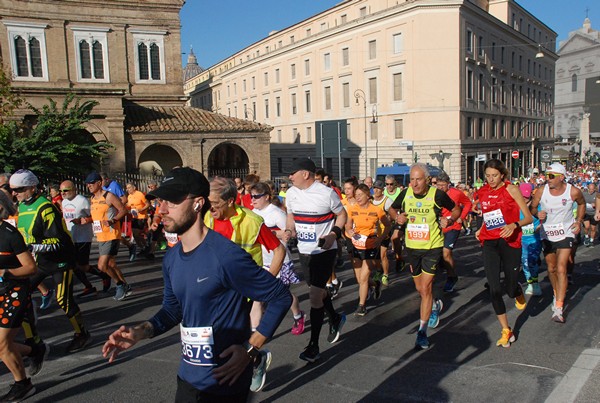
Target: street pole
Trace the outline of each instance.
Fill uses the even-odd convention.
[[[356,104],[359,105],[359,99],[362,99],[363,103],[364,111],[364,136],[365,146],[364,150],[365,168],[365,173],[364,177],[369,176],[368,169],[367,141],[367,102],[365,92],[360,89],[356,89],[354,95],[356,100]]]

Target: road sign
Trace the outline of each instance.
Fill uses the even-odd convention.
[[[518,159],[519,157],[519,151],[517,150],[513,150],[515,151],[512,151],[511,155],[513,159]]]
[[[542,150],[540,154],[541,156],[541,161],[547,163],[552,162],[552,151],[550,150]]]

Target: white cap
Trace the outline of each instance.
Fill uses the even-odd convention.
[[[39,180],[31,171],[24,169],[20,169],[13,174],[10,178],[10,184],[11,188],[15,188],[36,186],[39,184]]]
[[[560,174],[564,176],[567,174],[566,169],[561,163],[554,163],[550,165],[546,170],[547,173],[555,173]]]

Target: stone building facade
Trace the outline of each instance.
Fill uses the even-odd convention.
[[[32,0],[28,1],[0,0],[0,59],[3,67],[11,70],[13,89],[34,106],[41,107],[49,96],[59,102],[70,92],[84,99],[93,99],[99,102],[93,113],[98,117],[89,122],[88,131],[98,138],[107,139],[115,146],[101,168],[106,170],[135,172],[145,163],[164,171],[176,165],[186,165],[208,170],[208,164],[203,165],[196,144],[203,141],[208,148],[206,161],[211,161],[212,148],[218,154],[219,146],[239,141],[247,163],[251,164],[247,154],[255,151],[255,147],[245,146],[244,142],[263,144],[263,138],[268,135],[269,127],[209,113],[196,113],[185,106],[187,99],[182,90],[183,74],[181,63],[180,28],[181,24],[179,14],[185,0],[107,0],[100,2],[85,0]],[[252,160],[252,165],[242,167],[244,171],[255,170],[266,176],[270,175],[269,165]],[[17,110],[16,118],[24,118],[32,112],[27,109]],[[127,113],[139,110],[160,112],[137,114],[135,118]],[[160,122],[162,118],[178,123],[174,126]],[[245,140],[231,140],[226,137],[230,133]],[[267,146],[259,150],[262,156],[269,154]],[[138,121],[140,116],[150,120],[143,122]],[[152,155],[154,160],[145,160]]]
[[[320,160],[319,153],[321,122],[344,122],[349,141],[341,152],[324,158],[323,165],[335,174],[341,157],[342,175],[373,176],[377,167],[398,161],[411,163],[415,159],[446,168],[455,181],[481,176],[484,159],[499,157],[513,167],[511,151],[518,150],[520,159],[514,166],[519,175],[540,164],[540,150],[553,145],[552,117],[553,113],[556,33],[513,0],[394,1],[384,0],[348,0],[287,28],[274,32],[207,69],[184,84],[184,92],[191,97],[194,105],[230,116],[256,120],[274,127],[271,136],[272,151],[271,168],[275,175],[284,173],[293,159],[302,153]]]

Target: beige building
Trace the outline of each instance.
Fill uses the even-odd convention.
[[[555,159],[565,160],[574,160],[579,156],[584,158],[592,156],[600,151],[600,31],[592,28],[590,18],[586,18],[580,28],[569,33],[569,37],[559,44],[558,53],[560,57],[556,64],[556,79],[555,134],[556,140]]]
[[[498,156],[512,165],[511,150],[518,150],[520,158],[514,168],[522,172],[539,162],[541,148],[552,146],[552,122],[556,33],[512,0],[425,0],[403,1],[381,0],[348,0],[252,44],[184,83],[184,92],[191,97],[191,105],[235,117],[263,122],[275,128],[271,133],[271,168],[273,175],[285,174],[293,158],[303,155],[315,157],[320,164],[320,135],[322,127],[336,127],[337,122],[347,130],[348,141],[341,150],[328,148],[322,165],[336,177],[373,175],[377,167],[399,161],[411,163],[414,159],[447,169],[455,181],[480,176],[484,159]]]
[[[12,86],[28,102],[37,107],[47,103],[47,96],[61,103],[66,94],[73,92],[80,98],[97,100],[100,104],[93,110],[97,117],[88,124],[88,131],[99,139],[107,138],[115,147],[102,169],[113,171],[166,171],[177,165],[191,166],[210,173],[241,174],[256,171],[263,176],[270,176],[269,151],[268,143],[270,127],[184,106],[187,99],[182,90],[183,76],[180,41],[180,12],[185,0],[105,0],[100,3],[87,0],[0,0],[0,62],[12,75]],[[31,111],[24,108],[16,112],[16,119],[25,119]],[[249,155],[257,149],[261,153]]]

